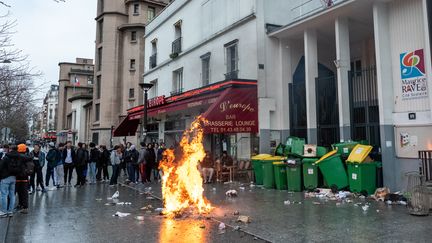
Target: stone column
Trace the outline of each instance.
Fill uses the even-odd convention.
[[[307,142],[315,144],[317,143],[317,126],[316,105],[316,101],[315,80],[318,76],[318,62],[317,41],[316,30],[312,29],[308,29],[304,31],[304,41],[305,63],[305,76],[306,98],[307,122],[308,133]]]

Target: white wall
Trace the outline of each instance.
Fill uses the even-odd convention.
[[[257,71],[256,32],[255,18],[250,18],[241,25],[231,29],[229,27],[254,13],[254,1],[232,0],[180,1],[186,4],[164,22],[160,21],[162,17],[173,11],[175,2],[150,24],[146,30],[146,40],[145,51],[146,71],[143,81],[148,82],[158,79],[158,95],[164,95],[169,96],[172,89],[173,71],[183,67],[183,73],[184,91],[201,87],[201,61],[200,56],[209,52],[211,53],[210,64],[210,82],[222,81],[226,72],[224,44],[238,38],[239,70],[239,78],[246,79],[257,79]],[[172,42],[175,38],[174,24],[180,20],[182,21],[182,52],[178,58],[171,60],[170,56]],[[152,50],[151,41],[157,38],[157,67],[149,71],[148,63]],[[162,26],[155,27],[156,22],[162,22]]]

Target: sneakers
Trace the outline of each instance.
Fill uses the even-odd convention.
[[[8,217],[8,213],[0,212],[0,218],[4,218]]]
[[[21,214],[28,214],[29,211],[28,208],[24,208],[19,211]]]

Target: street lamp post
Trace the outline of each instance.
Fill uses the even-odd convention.
[[[144,99],[143,106],[144,114],[141,123],[141,142],[145,142],[146,137],[147,133],[147,108],[148,94],[148,90],[150,90],[153,86],[153,84],[149,83],[139,83],[139,86],[143,89],[144,93]]]

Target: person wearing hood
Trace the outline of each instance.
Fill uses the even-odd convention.
[[[76,183],[75,187],[80,187],[85,185],[85,168],[87,165],[88,157],[88,153],[86,150],[86,146],[85,144],[80,142],[79,144],[78,142],[78,148],[76,152],[76,158],[75,162],[77,178],[77,185]]]
[[[131,144],[132,143],[127,143],[127,149],[124,156],[124,160],[126,164],[128,172],[128,178],[130,183],[137,183],[136,172],[136,170],[138,166],[139,152],[136,150],[135,145]]]
[[[15,203],[16,176],[21,172],[20,158],[19,160],[20,155],[17,151],[17,146],[13,145],[15,146],[11,146],[11,151],[5,154],[0,162],[0,180],[1,202],[1,208],[0,217],[12,217]]]
[[[34,171],[34,165],[33,161],[31,157],[27,155],[28,150],[26,144],[19,144],[17,147],[17,151],[19,154],[17,159],[18,159],[20,166],[20,172],[16,176],[16,192],[18,196],[18,202],[17,211],[27,215],[28,211],[28,187],[29,177]]]
[[[146,180],[147,182],[151,182],[151,173],[153,168],[154,168],[156,161],[156,155],[154,151],[153,145],[154,144],[151,143],[147,144],[147,148],[144,158],[146,162],[146,168],[145,172]]]
[[[31,194],[35,192],[37,187],[40,186],[42,192],[46,192],[44,185],[43,177],[43,173],[42,170],[45,164],[45,159],[46,155],[42,150],[41,152],[40,145],[35,143],[33,151],[30,152],[30,157],[32,157],[34,165],[34,171],[30,177],[30,189],[29,193]],[[36,180],[36,185],[35,182],[35,178]]]

